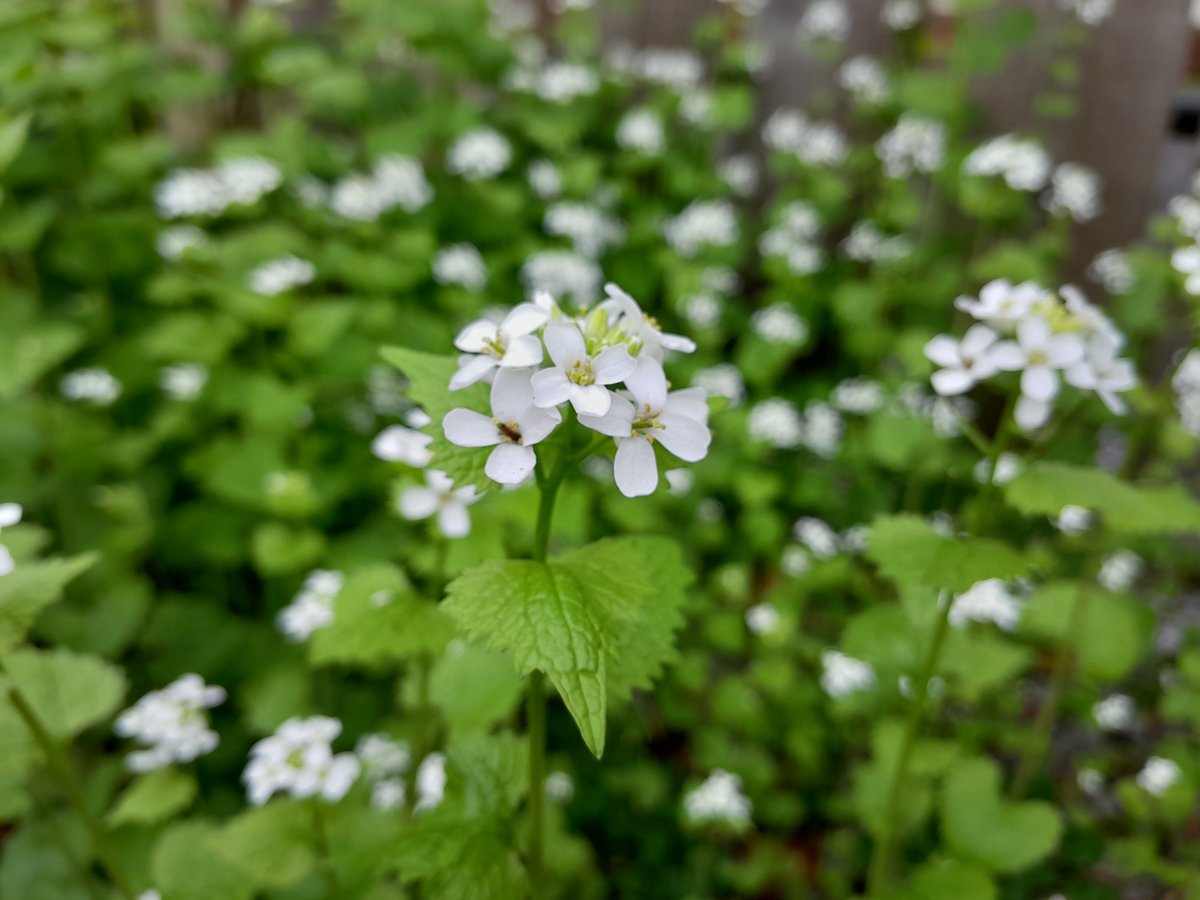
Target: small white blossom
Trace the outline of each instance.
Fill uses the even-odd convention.
[[[989,459],[981,459],[974,469],[974,476],[978,482],[985,484],[990,481],[998,485],[1004,485],[1013,480],[1022,471],[1022,460],[1017,454],[1005,452],[999,455],[996,460],[994,476],[992,472]]]
[[[1094,523],[1095,516],[1090,510],[1076,505],[1067,505],[1062,508],[1054,526],[1065,535],[1079,535],[1091,529]]]
[[[901,260],[910,255],[913,249],[911,241],[903,235],[887,235],[872,221],[861,221],[854,225],[849,236],[841,244],[842,252],[850,259],[861,262],[888,264]]]
[[[60,384],[60,392],[67,400],[84,401],[100,407],[111,405],[122,393],[122,384],[105,369],[97,367],[76,370],[64,376]]]
[[[338,719],[322,716],[315,716],[306,719],[292,718],[285,721],[272,736],[259,740],[251,749],[250,758],[242,777],[251,805],[261,805],[275,793],[286,793],[298,799],[319,797],[327,802],[337,802],[343,798],[359,775],[361,766],[354,753],[333,753],[332,742],[341,734],[342,726]]]
[[[561,201],[548,208],[545,215],[543,226],[547,234],[565,237],[570,240],[576,253],[595,260],[610,246],[618,244],[624,239],[625,231],[621,223],[595,206],[575,201]]]
[[[1063,9],[1073,13],[1081,23],[1093,27],[1099,25],[1111,16],[1115,10],[1117,0],[1058,0],[1058,5]]]
[[[1144,560],[1137,554],[1128,550],[1119,550],[1108,555],[1103,558],[1098,576],[1099,583],[1107,590],[1115,592],[1128,591],[1140,576],[1144,568]]]
[[[451,391],[461,390],[487,377],[496,369],[525,369],[540,364],[543,359],[542,345],[535,332],[544,325],[548,317],[547,311],[535,303],[522,303],[513,308],[498,324],[488,319],[477,320],[464,328],[455,339],[455,347],[465,354],[460,360],[460,367],[448,384]]]
[[[1094,705],[1092,709],[1092,714],[1098,726],[1104,731],[1120,731],[1125,730],[1132,724],[1136,711],[1136,705],[1130,696],[1122,694],[1112,694]]]
[[[683,304],[683,315],[692,326],[702,329],[713,327],[720,323],[724,310],[724,303],[722,299],[711,294],[701,293],[687,298]]]
[[[469,244],[453,244],[439,250],[432,263],[433,278],[440,284],[460,286],[468,290],[477,291],[483,288],[487,281],[487,272],[483,258],[477,248]]]
[[[172,262],[180,260],[189,250],[206,245],[208,241],[206,233],[198,227],[191,225],[177,225],[166,229],[160,233],[156,241],[156,249],[160,256],[165,260]]]
[[[432,753],[425,757],[417,768],[416,783],[417,802],[415,806],[415,811],[420,812],[437,807],[443,800],[447,779],[445,767],[446,759],[442,753]]]
[[[478,181],[490,179],[502,173],[510,164],[512,153],[508,140],[497,131],[483,127],[469,132],[457,139],[448,152],[446,163],[448,171],[470,181]]]
[[[802,436],[801,441],[808,450],[823,458],[833,458],[840,448],[844,425],[842,417],[831,405],[819,401],[809,402],[805,409],[802,418]]]
[[[697,371],[693,379],[693,384],[704,389],[708,395],[726,398],[734,407],[745,401],[746,391],[744,380],[736,366],[730,363],[721,363],[715,366]]]
[[[21,522],[23,515],[23,509],[20,504],[13,502],[0,503],[0,533],[4,528],[11,527]]]
[[[983,287],[977,300],[967,296],[961,296],[955,300],[955,307],[969,314],[976,319],[1003,333],[1012,333],[1019,321],[1027,317],[1036,305],[1052,301],[1052,293],[1032,282],[1025,282],[1015,286],[1006,280],[1001,279],[990,282]]]
[[[307,576],[299,591],[288,606],[279,611],[276,622],[279,629],[290,642],[297,643],[305,641],[314,632],[331,624],[334,618],[333,602],[343,587],[343,577],[340,572],[329,570],[315,570]]]
[[[803,14],[799,22],[798,34],[802,42],[821,41],[842,42],[848,37],[851,24],[850,11],[844,0],[813,0]]]
[[[1046,184],[1050,176],[1052,163],[1047,153],[1037,142],[1010,134],[991,139],[978,147],[966,158],[963,165],[964,171],[969,175],[1002,177],[1012,190],[1031,192],[1040,191]]]
[[[858,415],[866,416],[880,409],[884,403],[884,394],[882,386],[878,382],[862,377],[857,377],[841,381],[832,391],[830,399],[834,407],[843,412]]]
[[[399,495],[397,507],[401,515],[409,521],[426,519],[436,515],[439,530],[445,537],[453,539],[466,537],[470,533],[471,525],[468,509],[478,498],[473,485],[455,489],[453,481],[446,473],[428,468],[425,472],[425,486],[408,486]]]
[[[765,443],[780,449],[790,449],[801,445],[804,439],[804,424],[800,414],[794,405],[781,398],[773,398],[759,402],[750,409],[747,424],[747,429],[752,440]]]
[[[616,138],[617,144],[624,149],[649,157],[658,156],[662,151],[665,141],[665,134],[662,122],[656,113],[648,109],[635,109],[626,113],[617,125]]]
[[[248,287],[255,293],[265,296],[274,296],[297,287],[311,283],[316,276],[316,269],[312,264],[293,255],[287,255],[262,264],[251,272],[247,280]]]
[[[799,543],[805,546],[813,556],[824,559],[836,556],[840,551],[840,541],[837,532],[823,520],[813,517],[802,517],[794,523],[792,531],[793,535]]]
[[[229,160],[210,170],[198,169],[181,169],[174,172],[155,187],[155,202],[159,215],[165,219],[199,216],[218,216],[234,205],[252,205],[282,184],[282,175],[274,163],[262,157],[248,157]]]
[[[549,200],[557,198],[562,192],[562,179],[557,167],[547,159],[539,159],[530,163],[526,173],[530,187],[541,200]]]
[[[579,98],[594,95],[599,87],[599,80],[595,72],[588,66],[561,60],[549,62],[543,67],[519,68],[509,73],[507,80],[509,86],[515,90],[534,94],[551,103],[567,104]]]
[[[1129,293],[1136,285],[1136,276],[1128,255],[1117,249],[1110,249],[1099,254],[1093,261],[1088,270],[1088,274],[1102,285],[1109,294],[1118,295]]]
[[[769,634],[777,629],[781,621],[781,617],[776,607],[768,603],[754,605],[745,612],[745,620],[748,630],[757,635]]]
[[[774,112],[763,127],[763,140],[772,150],[792,155],[805,164],[817,166],[835,166],[844,161],[849,151],[849,144],[840,129],[833,122],[811,121],[801,112],[790,109],[781,109]]]
[[[780,569],[783,574],[791,578],[800,578],[809,573],[812,567],[812,561],[810,553],[805,547],[793,544],[785,547],[781,556]]]
[[[1174,250],[1171,259],[1173,269],[1186,276],[1184,286],[1187,293],[1193,295],[1200,295],[1200,244]]]
[[[187,673],[161,690],[149,692],[118,717],[114,729],[118,736],[131,739],[147,748],[133,753],[126,759],[127,768],[135,772],[147,772],[165,768],[174,763],[188,763],[211,752],[219,743],[219,735],[210,728],[206,711],[224,702],[227,694],[222,687],[206,685],[199,675]]]
[[[162,371],[160,377],[160,383],[163,390],[168,396],[177,401],[186,402],[193,400],[200,394],[208,380],[209,374],[207,368],[198,364],[179,364],[166,367]]]
[[[821,686],[829,696],[836,698],[871,689],[876,684],[876,676],[872,667],[866,663],[831,649],[822,652],[822,665]]]
[[[594,261],[571,251],[561,250],[549,250],[531,256],[521,268],[521,277],[531,297],[542,291],[558,298],[572,298],[577,305],[586,306],[594,301],[599,292],[603,278],[601,270]]]
[[[939,170],[943,162],[947,139],[945,126],[938,120],[907,113],[902,115],[895,127],[881,138],[876,145],[876,152],[884,167],[885,172],[892,178],[905,178],[915,173],[930,174]]]
[[[1161,757],[1150,757],[1136,777],[1136,781],[1139,787],[1147,793],[1156,797],[1160,797],[1179,781],[1182,773],[1178,765],[1174,761]]]
[[[390,462],[400,462],[416,468],[424,468],[431,459],[430,445],[432,441],[432,436],[403,426],[396,425],[387,427],[376,436],[371,446],[372,454],[382,460]]]
[[[718,174],[732,192],[739,197],[751,197],[757,189],[760,178],[759,164],[751,154],[738,154],[727,158],[718,165]]]
[[[756,311],[751,318],[751,327],[755,334],[766,342],[794,347],[801,345],[808,339],[809,327],[807,321],[788,304],[782,301]]]
[[[1014,631],[1019,622],[1022,608],[1020,601],[1010,593],[1002,579],[990,578],[976,583],[965,592],[955,597],[949,613],[949,622],[956,628],[965,627],[968,622],[978,622],[993,623],[1005,631]]]
[[[924,354],[934,364],[943,367],[932,374],[931,381],[934,391],[943,396],[952,396],[967,392],[980,381],[989,378],[998,371],[995,350],[999,335],[985,324],[975,324],[968,330],[961,341],[955,341],[951,336],[937,335],[925,345]]]
[[[842,65],[838,72],[838,83],[844,89],[859,103],[870,106],[876,106],[886,102],[891,97],[892,87],[888,74],[880,61],[870,56],[861,55],[850,58]]]
[[[912,28],[919,24],[923,15],[920,0],[886,0],[881,12],[881,18],[885,25],[896,31],[904,31]]]
[[[1054,171],[1049,195],[1044,201],[1047,210],[1056,215],[1067,215],[1079,222],[1091,221],[1101,214],[1101,178],[1095,171],[1080,164],[1067,162],[1062,164]]]
[[[696,257],[705,247],[728,247],[738,240],[738,226],[736,213],[731,203],[724,200],[695,200],[676,216],[666,221],[663,226],[663,233],[668,243],[682,256],[689,258]]]
[[[685,816],[690,823],[696,825],[719,823],[739,829],[747,827],[751,822],[752,804],[742,791],[741,779],[737,775],[718,769],[712,772],[705,781],[684,795],[683,806]]]
[[[548,774],[545,779],[544,788],[547,798],[562,803],[568,802],[573,798],[575,790],[573,780],[566,772],[556,771]]]

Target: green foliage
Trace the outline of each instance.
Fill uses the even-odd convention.
[[[68,739],[108,718],[117,708],[126,691],[125,678],[118,668],[99,658],[75,654],[65,650],[50,650],[18,649],[3,655],[3,665],[9,684],[28,704],[50,734],[58,738]]]
[[[197,795],[197,784],[193,776],[169,768],[153,772],[139,777],[122,792],[107,815],[107,822],[113,826],[129,825],[150,825],[175,816],[189,807]]]
[[[94,564],[97,558],[93,555],[84,555],[68,559],[23,562],[17,569],[0,579],[0,653],[11,649],[24,639],[42,609],[59,599],[65,586]]]
[[[1021,554],[1000,542],[985,538],[966,538],[942,535],[926,522],[914,516],[895,516],[879,520],[871,527],[868,554],[884,575],[902,586],[923,586],[947,589],[956,592],[965,591],[977,582],[989,578],[1011,579],[1028,571],[1029,563]]]

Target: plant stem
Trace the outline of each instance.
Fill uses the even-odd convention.
[[[540,900],[543,896],[545,746],[546,741],[545,674],[535,669],[531,674],[528,685],[526,730],[529,743],[529,844],[526,862],[532,900]],[[548,556],[550,529],[558,490],[573,459],[568,447],[563,447],[550,474],[539,480],[540,500],[532,554],[534,561],[544,564]]]
[[[1035,775],[1040,771],[1048,751],[1060,701],[1073,670],[1076,656],[1075,647],[1085,622],[1089,595],[1081,581],[1069,614],[1067,630],[1062,644],[1058,647],[1047,695],[1039,710],[1034,726],[1034,738],[1029,748],[1022,754],[1013,783],[1012,794],[1014,798],[1019,799],[1025,796]]]
[[[322,879],[325,886],[325,896],[330,900],[341,896],[336,870],[334,866],[330,850],[324,815],[319,798],[314,798],[310,801],[313,823],[313,839]]]
[[[929,683],[936,673],[938,660],[948,629],[952,598],[945,591],[938,597],[939,607],[938,616],[918,681],[914,686],[915,695],[909,711],[899,752],[888,790],[882,831],[873,851],[868,871],[868,896],[881,898],[889,880],[898,836],[900,812],[909,766],[924,715]]]
[[[76,813],[82,821],[89,836],[93,854],[120,895],[127,900],[134,900],[135,896],[133,889],[111,853],[105,829],[89,807],[81,785],[64,750],[53,738],[40,718],[21,692],[12,687],[9,692],[10,701],[41,749],[51,771]]]

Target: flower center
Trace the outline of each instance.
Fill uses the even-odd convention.
[[[653,435],[649,433],[657,429],[664,429],[663,425],[658,417],[658,411],[651,410],[649,406],[643,405],[638,411],[632,424],[631,435],[640,435],[653,442]]]
[[[517,444],[522,444],[522,436],[519,424],[514,422],[496,422],[496,425],[501,435],[505,441]]]
[[[503,338],[498,330],[494,338],[488,338],[484,340],[485,346],[484,352],[498,358],[502,356],[506,353]]]
[[[589,362],[577,360],[566,373],[567,379],[575,385],[584,386],[589,386],[595,383],[595,378],[591,366]]]
[[[1047,353],[1041,349],[1036,349],[1029,352],[1027,359],[1028,364],[1034,366],[1041,366],[1046,365],[1049,361]]]

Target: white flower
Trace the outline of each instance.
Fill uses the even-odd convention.
[[[979,300],[966,296],[961,296],[955,300],[955,307],[1001,332],[1010,333],[1022,319],[1029,315],[1035,305],[1049,300],[1052,296],[1047,290],[1032,282],[1025,282],[1015,286],[1006,280],[1000,279],[988,283],[981,289]]]
[[[542,344],[535,332],[545,324],[548,316],[546,310],[533,303],[522,303],[514,307],[499,324],[486,319],[479,320],[465,327],[455,339],[455,346],[465,354],[474,354],[462,357],[460,367],[449,383],[450,390],[455,391],[464,389],[486,377],[496,369],[521,369],[539,365],[543,359]]]
[[[530,296],[543,292],[559,298],[572,298],[579,306],[586,306],[594,301],[600,289],[603,274],[595,262],[573,252],[562,250],[542,251],[530,257],[522,267],[521,276]]]
[[[60,384],[60,390],[63,396],[70,400],[85,401],[98,406],[109,406],[121,395],[122,384],[105,369],[97,367],[76,370],[64,376]]]
[[[589,353],[583,335],[576,324],[568,322],[552,322],[544,330],[544,343],[554,365],[536,372],[532,377],[534,403],[541,409],[553,408],[569,400],[577,414],[601,417],[609,412],[613,396],[607,387],[626,380],[638,366],[625,344],[610,346],[594,354]]]
[[[1180,768],[1174,761],[1161,757],[1150,757],[1136,777],[1137,784],[1147,793],[1156,797],[1161,797],[1168,790],[1177,783],[1182,774]]]
[[[483,258],[477,248],[469,244],[453,244],[439,250],[432,263],[433,278],[440,284],[461,286],[466,289],[475,291],[483,288],[487,280],[487,273]]]
[[[118,717],[114,729],[118,736],[132,739],[146,748],[133,753],[125,760],[130,771],[146,772],[164,768],[174,763],[187,763],[214,750],[219,742],[219,735],[209,727],[209,721],[205,711],[224,702],[227,694],[222,687],[206,685],[199,675],[187,673],[161,690],[149,692]]]
[[[1117,357],[1119,343],[1107,333],[1099,332],[1088,338],[1083,358],[1065,371],[1063,379],[1076,388],[1095,391],[1107,408],[1115,415],[1124,415],[1127,407],[1117,394],[1131,390],[1137,385],[1137,376],[1133,364],[1130,360]]]
[[[432,188],[426,178],[421,164],[416,160],[397,154],[388,154],[378,159],[372,170],[373,179],[378,189],[380,202],[383,210],[399,207],[410,213],[415,213],[427,205],[433,198]]]
[[[414,810],[418,812],[437,807],[442,802],[446,785],[445,756],[440,753],[431,753],[422,761],[417,770],[416,780],[417,802]]]
[[[1054,524],[1063,533],[1069,535],[1079,535],[1089,530],[1094,523],[1094,514],[1088,509],[1075,505],[1067,505],[1062,508],[1058,517]]]
[[[622,224],[596,207],[589,204],[573,201],[561,201],[548,208],[544,218],[544,230],[550,235],[567,237],[572,243],[574,250],[583,256],[594,259],[598,257],[610,246],[620,243],[624,238],[625,232]]]
[[[886,102],[891,95],[892,89],[890,81],[884,66],[875,58],[863,54],[847,60],[838,71],[838,81],[841,87],[850,93],[857,102],[869,105],[877,105]]]
[[[430,469],[425,471],[425,486],[411,486],[404,489],[398,500],[399,513],[407,520],[423,520],[436,514],[439,529],[446,538],[464,538],[470,533],[471,525],[468,508],[478,499],[473,485],[455,489],[452,479],[445,472]]]
[[[736,213],[732,205],[726,200],[695,200],[676,216],[667,220],[663,226],[664,237],[676,252],[687,258],[696,257],[705,247],[728,247],[738,240],[738,227]]]
[[[648,109],[635,109],[626,113],[617,125],[616,138],[617,144],[622,148],[649,157],[658,156],[662,151],[665,141],[665,134],[662,122],[656,113]]]
[[[1101,181],[1099,175],[1093,170],[1079,164],[1067,162],[1060,165],[1053,174],[1050,196],[1043,202],[1050,213],[1068,215],[1078,222],[1086,222],[1096,218],[1101,213]]]
[[[912,245],[909,239],[901,235],[887,235],[872,221],[862,221],[854,225],[849,236],[842,242],[841,247],[847,257],[855,261],[866,262],[891,263],[902,259],[911,253]]]
[[[160,233],[156,241],[156,248],[160,256],[165,260],[173,262],[179,260],[190,250],[207,244],[208,240],[206,233],[196,226],[190,225],[178,225],[166,229]]]
[[[315,570],[309,574],[291,603],[279,612],[276,622],[278,628],[290,642],[297,643],[305,641],[315,631],[328,626],[334,619],[333,602],[343,586],[343,577],[340,572],[328,570]]]
[[[769,603],[764,603],[753,606],[747,610],[744,617],[748,630],[757,635],[763,635],[775,631],[781,622],[781,617],[777,609]]]
[[[809,573],[812,567],[811,556],[805,547],[793,544],[785,547],[781,555],[780,564],[781,572],[791,578],[800,578]]]
[[[574,782],[566,772],[554,771],[546,776],[544,787],[545,793],[548,798],[555,801],[564,803],[570,801],[574,795]]]
[[[327,802],[337,802],[344,797],[360,773],[360,762],[353,752],[333,754],[331,743],[340,735],[342,727],[339,720],[323,716],[315,716],[307,719],[291,718],[280,725],[275,734],[259,741],[251,748],[250,758],[242,777],[247,789],[249,803],[260,806],[275,793],[286,793],[298,799],[319,797]]]
[[[181,169],[172,173],[155,187],[155,203],[160,216],[166,219],[196,216],[218,216],[233,204],[252,205],[282,184],[282,175],[274,163],[261,157],[249,157],[226,161],[212,170],[194,169]]]
[[[516,90],[532,93],[551,103],[566,104],[578,98],[595,94],[600,84],[595,72],[589,66],[559,60],[550,62],[541,68],[522,68],[511,72],[508,77],[508,84]]]
[[[166,367],[162,371],[160,377],[160,383],[164,392],[174,400],[184,402],[193,400],[200,394],[207,382],[209,376],[207,368],[198,364],[179,364]]]
[[[924,354],[933,364],[943,367],[931,375],[931,382],[935,391],[942,396],[953,396],[967,392],[979,382],[988,378],[997,372],[995,350],[998,334],[986,325],[977,324],[970,327],[960,342],[947,335],[937,335],[924,346]]]
[[[747,421],[748,432],[752,440],[763,442],[778,448],[787,449],[799,446],[804,438],[804,427],[802,418],[793,404],[781,398],[773,398],[759,402],[751,409]]]
[[[317,271],[312,264],[293,255],[286,255],[262,264],[251,272],[247,281],[248,287],[255,293],[266,296],[274,296],[297,287],[311,283]]]
[[[1022,397],[1039,404],[1050,403],[1057,395],[1060,387],[1059,373],[1083,361],[1086,346],[1079,334],[1070,332],[1055,334],[1047,321],[1039,316],[1027,316],[1016,324],[1016,342],[1004,342],[993,349],[991,359],[996,368],[1008,371],[1022,370],[1020,385]]]
[[[881,408],[884,402],[883,388],[876,382],[864,377],[857,377],[840,381],[832,391],[830,398],[833,406],[842,412],[865,416]]]
[[[23,515],[23,509],[20,504],[13,502],[0,503],[0,533],[5,528],[13,526],[21,522]]]
[[[962,628],[969,622],[991,622],[1006,631],[1014,631],[1019,622],[1022,608],[1020,601],[1010,593],[1004,582],[996,577],[975,583],[965,592],[956,596],[949,612],[949,623],[957,628]]]
[[[851,24],[849,8],[843,0],[813,0],[800,19],[798,33],[802,41],[824,40],[836,42],[844,41],[848,36]]]
[[[646,48],[637,52],[629,48],[615,48],[609,60],[614,69],[635,75],[648,82],[671,88],[680,93],[702,82],[705,73],[703,61],[695,51],[687,48]]]
[[[407,793],[404,782],[401,778],[384,778],[376,781],[371,785],[370,803],[373,808],[382,812],[390,812],[398,809],[404,805]]]
[[[793,273],[799,275],[811,274],[819,269],[823,260],[823,251],[814,241],[820,233],[821,224],[815,209],[808,204],[801,202],[793,202],[784,206],[778,213],[775,225],[762,234],[759,243],[759,249],[763,256],[784,258]]]
[[[753,195],[759,184],[760,172],[757,160],[751,154],[738,154],[727,158],[718,165],[718,173],[720,177],[734,194],[740,197],[749,197]]]
[[[823,520],[813,517],[802,517],[794,523],[792,531],[795,538],[810,551],[813,556],[823,559],[831,558],[839,553],[840,549],[839,537],[836,531]]]
[[[865,553],[868,548],[869,543],[870,525],[860,524],[847,528],[841,535],[840,542],[843,549],[850,553],[859,555]]]
[[[399,462],[418,468],[423,468],[429,463],[431,456],[429,446],[432,441],[432,436],[403,426],[395,425],[386,428],[378,434],[371,444],[372,453],[379,459],[390,462]]]
[[[822,652],[822,663],[823,671],[820,679],[823,690],[832,697],[837,698],[861,691],[868,690],[876,684],[876,674],[870,665],[834,650],[828,649]]]
[[[922,10],[919,0],[887,0],[881,12],[882,21],[891,29],[897,31],[902,31],[910,29],[920,23],[922,16]]]
[[[1176,225],[1181,232],[1194,240],[1200,237],[1200,199],[1187,195],[1179,195],[1172,198],[1168,204],[1168,210],[1174,218]]]
[[[1052,164],[1049,156],[1037,142],[1012,135],[1004,135],[988,141],[976,148],[965,160],[963,166],[965,172],[970,175],[1002,177],[1012,190],[1031,192],[1039,191],[1047,184]]]
[[[0,578],[9,574],[15,569],[15,561],[7,547],[0,543]]]
[[[1084,24],[1090,26],[1097,26],[1110,17],[1115,10],[1117,0],[1059,0],[1059,6],[1063,9],[1071,12]]]
[[[1104,557],[1098,575],[1098,581],[1106,590],[1117,592],[1128,591],[1140,576],[1144,567],[1144,562],[1138,554],[1128,550],[1118,550]]]
[[[1136,276],[1129,258],[1122,250],[1110,249],[1099,254],[1093,261],[1088,270],[1088,274],[1100,283],[1109,294],[1117,295],[1129,293],[1136,285]]]
[[[511,160],[511,148],[509,142],[497,131],[484,127],[469,132],[457,139],[448,152],[446,163],[448,171],[470,181],[486,180],[497,176],[507,168]]]
[[[660,361],[665,350],[691,354],[697,347],[691,339],[681,335],[664,333],[656,319],[644,313],[634,298],[611,281],[605,285],[606,299],[600,308],[605,311],[608,323],[626,339],[633,353],[645,353]]]
[[[786,302],[780,302],[756,311],[751,318],[751,328],[762,340],[771,343],[794,347],[803,344],[809,334],[808,322]]]
[[[1171,258],[1172,265],[1177,271],[1186,276],[1185,283],[1185,290],[1191,295],[1200,295],[1200,245],[1195,245],[1184,248],[1180,248],[1174,251]]]
[[[975,479],[981,483],[993,482],[998,485],[1006,484],[1013,480],[1020,472],[1022,468],[1022,460],[1017,454],[1005,452],[999,455],[996,461],[994,476],[990,470],[990,460],[985,458],[980,460],[974,471]]]
[[[262,157],[255,156],[231,159],[217,166],[215,173],[222,185],[227,204],[252,205],[282,184],[282,174],[274,162]]]
[[[737,775],[718,769],[712,772],[705,781],[687,793],[683,799],[684,814],[690,823],[697,825],[720,823],[740,829],[748,826],[751,820],[752,804],[742,791],[741,780]]]
[[[519,484],[536,466],[536,455],[532,447],[548,436],[561,421],[561,414],[555,409],[544,409],[534,405],[534,393],[529,372],[516,369],[499,369],[491,390],[491,417],[463,408],[451,410],[443,419],[443,429],[448,440],[458,446],[471,447],[495,446],[484,468],[488,477],[501,484]]]
[[[1121,731],[1127,729],[1131,724],[1136,713],[1136,706],[1132,698],[1123,694],[1112,694],[1094,705],[1092,709],[1092,714],[1098,726],[1104,731]]]
[[[713,327],[720,323],[724,310],[724,303],[721,298],[707,293],[700,293],[687,298],[683,304],[683,315],[692,326],[701,329]]]
[[[722,363],[715,366],[697,371],[693,378],[693,384],[704,389],[708,395],[727,398],[732,406],[738,406],[745,398],[745,383],[739,370],[731,363]]]
[[[538,197],[544,200],[554,199],[560,195],[562,190],[562,182],[560,173],[553,163],[545,159],[539,159],[530,163],[527,170],[527,179],[531,188]]]
[[[876,145],[876,152],[884,167],[886,173],[893,178],[904,178],[916,172],[930,174],[941,168],[944,157],[947,137],[944,125],[938,120],[907,113],[900,118],[895,127],[881,138]]]
[[[711,434],[707,426],[708,409],[703,388],[692,388],[670,392],[661,364],[654,357],[644,356],[635,362],[636,369],[623,379],[633,402],[620,395],[610,395],[611,405],[606,415],[579,414],[580,422],[588,427],[615,438],[617,446],[614,464],[614,479],[621,493],[628,498],[652,494],[658,484],[658,471],[653,445],[657,441],[668,452],[686,462],[696,462],[706,457],[711,441]]]

